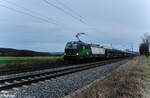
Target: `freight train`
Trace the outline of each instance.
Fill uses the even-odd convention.
[[[98,60],[107,59],[120,58],[133,56],[133,54],[132,53],[119,50],[115,49],[105,48],[99,45],[95,44],[91,44],[85,43],[81,41],[71,41],[73,42],[68,42],[66,45],[64,55],[64,60],[70,61],[74,61],[89,60]]]

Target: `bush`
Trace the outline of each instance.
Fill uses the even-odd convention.
[[[141,43],[139,48],[140,54],[141,55],[146,55],[148,58],[149,54],[149,47],[148,43]]]

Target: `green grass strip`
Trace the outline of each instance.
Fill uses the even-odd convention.
[[[45,62],[43,61],[51,61],[49,62],[53,61],[62,60],[63,58],[63,56],[45,56],[47,57],[43,56],[44,57],[41,56],[39,57],[0,57],[0,68],[3,67],[5,67],[5,64],[17,64],[15,63],[19,64],[17,63],[30,62],[36,62],[37,60],[37,62],[41,61]]]
[[[146,66],[147,64],[148,73],[147,71],[147,76],[146,77],[142,77],[142,81],[143,80],[146,82],[150,82],[150,55],[147,59]]]

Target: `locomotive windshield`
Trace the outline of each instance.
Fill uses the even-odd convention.
[[[75,44],[69,43],[66,45],[66,49],[77,49],[78,45],[79,44]]]

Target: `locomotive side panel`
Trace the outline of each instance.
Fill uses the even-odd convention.
[[[96,47],[91,47],[92,53],[93,54],[105,54],[105,49],[104,48]]]

